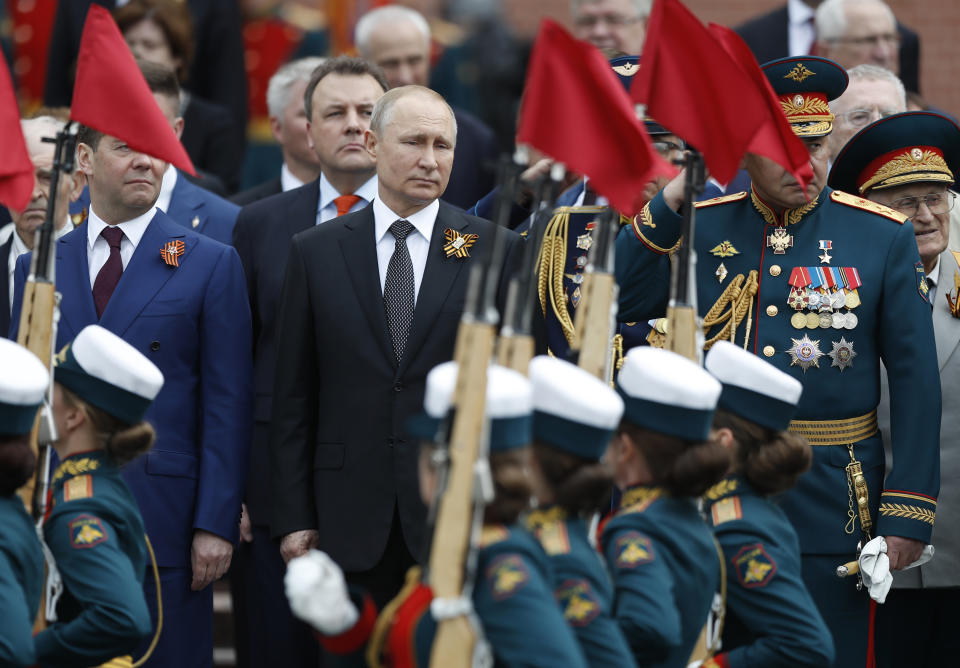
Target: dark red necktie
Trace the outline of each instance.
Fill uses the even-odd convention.
[[[107,226],[100,232],[110,247],[110,253],[107,260],[98,273],[93,286],[93,296],[98,318],[101,317],[123,272],[123,267],[120,252],[121,242],[124,236],[123,230],[116,226]]]

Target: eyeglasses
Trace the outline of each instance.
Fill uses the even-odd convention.
[[[675,151],[684,151],[685,147],[683,143],[678,143],[662,140],[655,141],[652,141],[652,145],[655,151],[662,156],[666,156]]]
[[[891,208],[895,209],[911,218],[915,217],[919,213],[919,209],[921,202],[926,205],[932,214],[946,214],[952,209],[957,196],[951,190],[944,193],[929,194],[923,197],[905,197],[894,201],[890,204]]]
[[[577,17],[574,22],[577,27],[587,29],[593,29],[597,24],[603,23],[612,28],[618,28],[641,21],[643,19],[638,16],[627,16],[615,14],[597,15],[585,14]]]
[[[884,118],[899,112],[892,110],[880,110],[875,108],[873,109],[856,109],[846,112],[836,114],[836,117],[844,119],[850,125],[856,127],[863,127],[874,120],[874,112],[878,113],[880,118]]]
[[[838,38],[828,41],[845,43],[857,48],[872,48],[882,44],[894,47],[899,47],[901,40],[899,34],[895,33],[881,34],[852,38]]]

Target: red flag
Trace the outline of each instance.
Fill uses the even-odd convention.
[[[100,5],[90,4],[79,50],[71,111],[72,119],[99,131],[122,140],[133,149],[171,163],[191,174],[196,175],[192,162],[154,98],[134,58],[109,12]]]
[[[0,57],[0,143],[4,147],[3,158],[0,162],[0,202],[15,210],[24,210],[31,199],[34,186],[34,168],[25,144],[20,121],[20,115],[10,75],[4,58]]]
[[[769,111],[769,118],[757,131],[748,148],[749,152],[767,157],[783,167],[792,174],[805,192],[807,183],[813,178],[809,150],[793,131],[782,110],[776,94],[744,40],[734,31],[727,27],[711,23],[708,29],[731,57],[763,92],[764,101]]]
[[[623,213],[633,215],[642,209],[644,185],[658,176],[672,177],[677,171],[655,152],[627,94],[601,53],[593,46],[575,39],[554,21],[544,19],[531,55],[516,141],[533,146],[577,172],[587,175],[594,190],[608,199],[612,207]]]
[[[701,22],[679,0],[655,0],[648,24],[640,70],[631,88],[633,100],[647,105],[647,114],[701,151],[711,175],[723,184],[731,181],[739,168],[740,160],[767,114],[763,99],[757,87],[731,58]]]

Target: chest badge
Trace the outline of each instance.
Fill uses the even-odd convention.
[[[853,350],[853,341],[847,342],[843,336],[840,340],[831,342],[832,350],[827,354],[832,360],[831,367],[838,367],[841,372],[846,368],[851,367],[853,358],[858,354]]]
[[[823,356],[823,352],[819,348],[819,340],[812,340],[806,334],[800,339],[791,338],[793,345],[786,352],[791,356],[791,366],[800,366],[804,373],[812,366],[819,368],[819,358]]]
[[[776,227],[773,231],[767,238],[767,247],[772,248],[775,254],[785,254],[787,249],[793,247],[793,235],[790,235],[784,227]]]
[[[160,252],[162,260],[169,266],[179,267],[179,259],[183,254],[186,246],[182,240],[171,240],[161,247]]]
[[[723,262],[721,262],[716,271],[715,274],[717,277],[719,283],[722,283],[728,274],[728,271]]]
[[[740,253],[739,252],[730,241],[724,240],[709,252],[713,255],[722,258],[731,257]]]
[[[819,258],[820,262],[824,264],[829,264],[833,257],[828,253],[832,249],[832,240],[819,240],[819,248],[822,252]]]
[[[446,257],[454,257],[462,259],[470,257],[469,250],[476,242],[479,238],[477,234],[462,234],[456,230],[449,228],[444,231],[444,238],[445,242],[443,249]]]

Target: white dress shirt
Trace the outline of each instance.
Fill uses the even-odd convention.
[[[96,214],[91,205],[89,209],[87,227],[87,246],[90,284],[92,289],[99,272],[109,258],[110,248],[105,238],[101,236],[101,231],[108,225]],[[147,213],[118,225],[124,233],[120,249],[122,265],[125,270],[146,229],[156,212],[155,208],[151,208]],[[160,248],[155,250],[159,257]]]
[[[584,187],[578,196],[573,206],[583,206],[586,197],[589,178],[585,176],[583,179]],[[599,206],[608,206],[608,200],[603,196],[597,193],[594,205]]]
[[[790,57],[810,55],[817,35],[813,21],[816,12],[802,0],[788,0],[788,51]]]
[[[317,215],[317,225],[337,217],[337,210],[334,200],[341,195],[321,172],[319,187],[319,197]],[[353,193],[346,193],[356,195],[362,198],[349,209],[350,214],[367,206],[377,196],[378,182],[376,174]]]
[[[424,273],[433,230],[439,210],[439,201],[435,200],[425,208],[410,216],[403,218],[392,211],[378,197],[373,199],[373,211],[375,219],[375,237],[381,292],[383,292],[389,263],[394,252],[396,241],[389,229],[392,224],[398,220],[406,220],[416,228],[406,238],[406,243],[412,262],[415,281],[415,300],[418,296]]]
[[[286,192],[304,185],[304,182],[302,181],[292,173],[286,163],[284,162],[281,168],[280,180],[282,192]]]
[[[9,300],[8,304],[12,313],[12,308],[14,296],[14,286],[16,262],[20,255],[24,254],[30,251],[19,236],[14,229],[12,236],[12,241],[8,257],[8,276]],[[55,239],[59,238],[73,230],[74,226],[68,221],[56,232]],[[0,240],[0,245],[6,242]],[[1,336],[6,333],[0,333]]]
[[[926,274],[929,288],[928,297],[931,304],[935,304],[935,298],[936,296],[939,278],[940,264],[940,257],[938,254],[936,264],[929,274]]]
[[[170,163],[162,178],[160,193],[155,206],[165,213],[168,211],[173,191],[176,185],[178,177],[177,169]]]

